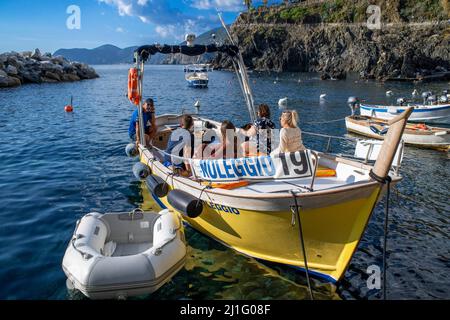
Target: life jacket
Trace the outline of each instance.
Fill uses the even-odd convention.
[[[139,82],[138,69],[136,68],[132,68],[129,70],[128,79],[128,99],[135,105],[139,105],[140,103],[141,98],[139,94],[138,86]]]
[[[428,127],[424,124],[418,124],[414,126],[414,129],[419,130],[428,130]]]

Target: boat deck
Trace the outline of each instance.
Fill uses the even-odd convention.
[[[234,190],[241,190],[251,194],[252,193],[256,194],[273,193],[288,192],[295,189],[305,190],[311,186],[311,179],[294,179],[290,180],[275,180],[252,183],[247,186],[241,187]],[[341,180],[335,177],[329,178],[316,178],[315,182],[313,187],[315,191],[331,189],[342,186],[347,185],[353,181],[349,181]]]

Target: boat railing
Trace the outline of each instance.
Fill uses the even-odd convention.
[[[315,190],[314,189],[315,180],[319,165],[319,153],[313,150],[309,150],[313,158],[314,167],[312,173],[312,179],[309,188],[304,188],[311,192]],[[160,155],[165,156],[171,157],[172,160],[175,159],[179,161],[191,163],[192,160],[195,160],[192,158],[184,157],[171,154],[153,145],[146,149],[151,150],[153,149],[160,153]],[[150,161],[146,164],[149,165],[151,161],[152,162],[156,161],[157,159],[155,156],[154,158],[149,160]]]

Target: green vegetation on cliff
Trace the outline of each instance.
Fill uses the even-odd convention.
[[[369,5],[376,5],[380,6],[382,14],[381,18],[383,22],[421,22],[428,21],[445,20],[449,18],[448,0],[358,0],[354,1],[338,0],[328,0],[323,1],[304,1],[287,5],[281,5],[269,7],[260,7],[242,15],[242,22],[261,23],[290,23],[294,24],[309,23],[361,23],[366,21],[368,16],[366,12]]]

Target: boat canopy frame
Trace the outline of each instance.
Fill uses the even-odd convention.
[[[240,85],[248,110],[252,122],[256,121],[256,112],[254,104],[253,94],[250,86],[247,72],[242,55],[238,47],[233,40],[230,33],[220,14],[219,17],[231,43],[222,45],[215,44],[201,45],[168,45],[166,44],[162,45],[158,44],[148,45],[144,45],[136,49],[134,53],[134,61],[138,70],[138,91],[141,98],[138,108],[139,123],[143,123],[143,88],[144,66],[151,56],[158,54],[180,54],[190,56],[199,56],[208,53],[222,53],[230,57]],[[140,144],[145,145],[145,137],[144,126],[140,125],[139,130]]]

